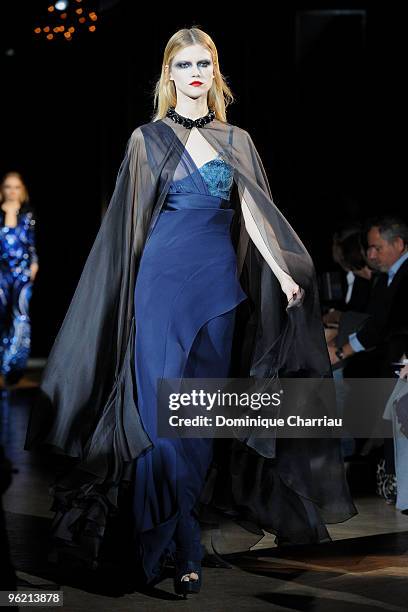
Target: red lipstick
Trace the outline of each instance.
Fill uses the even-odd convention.
[[[193,86],[198,86],[202,85],[202,82],[198,81],[194,81],[189,84]]]

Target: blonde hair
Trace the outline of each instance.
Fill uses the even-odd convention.
[[[0,184],[0,203],[4,202],[4,184],[8,178],[13,177],[17,178],[21,181],[22,185],[22,195],[21,204],[29,203],[29,196],[28,191],[22,176],[19,172],[11,171],[4,175]]]
[[[154,107],[156,110],[152,121],[156,121],[165,117],[170,106],[176,107],[177,97],[174,81],[169,79],[170,66],[173,59],[178,52],[185,48],[194,44],[199,44],[208,49],[211,53],[214,69],[214,77],[212,85],[207,95],[208,107],[215,111],[215,117],[221,121],[226,122],[226,109],[228,105],[234,101],[234,96],[219,68],[218,55],[216,47],[210,36],[205,32],[197,27],[179,29],[170,39],[165,48],[160,78],[157,82],[154,89]]]

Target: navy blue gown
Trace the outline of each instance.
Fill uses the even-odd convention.
[[[158,378],[228,377],[236,307],[247,298],[238,280],[236,254],[231,240],[230,227],[235,211],[228,206],[233,180],[233,168],[219,156],[197,168],[188,152],[184,151],[157,221],[147,240],[141,260],[135,287],[135,364],[139,411],[143,425],[153,444],[135,462],[133,510],[136,554],[148,583],[159,577],[164,561],[176,552],[186,559],[202,560],[203,551],[200,541],[200,528],[193,509],[202,489],[212,457],[213,443],[211,439],[157,438],[156,385]]]

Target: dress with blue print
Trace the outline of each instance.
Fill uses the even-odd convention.
[[[24,371],[30,353],[31,339],[31,329],[29,313],[29,304],[32,293],[32,285],[30,269],[31,264],[38,261],[35,245],[35,222],[32,211],[19,212],[17,216],[17,223],[15,227],[4,225],[5,216],[4,211],[0,208],[0,374],[7,377]]]

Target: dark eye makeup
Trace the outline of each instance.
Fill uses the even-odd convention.
[[[191,62],[187,61],[183,62],[178,62],[176,63],[176,67],[181,68],[192,65],[191,64]],[[208,60],[202,60],[196,63],[199,65],[200,64],[204,65],[204,67],[206,67],[210,65],[210,61]]]

